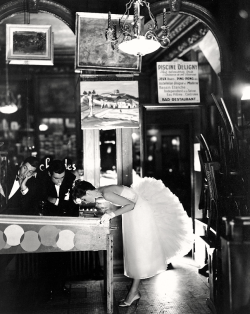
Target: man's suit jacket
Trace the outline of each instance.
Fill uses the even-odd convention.
[[[38,185],[37,178],[33,177],[28,180],[26,184],[29,190],[27,194],[23,195],[20,190],[20,186],[14,193],[11,193],[12,188],[18,173],[18,168],[10,169],[12,168],[8,169],[7,182],[6,181],[7,187],[7,195],[1,199],[3,199],[1,214],[26,215],[38,215],[38,206],[39,202],[37,189]],[[14,195],[9,198],[10,193]]]
[[[72,188],[73,183],[76,178],[74,174],[67,170],[65,172],[65,176],[59,190],[59,196],[57,195],[57,191],[54,184],[51,179],[47,172],[43,174],[42,193],[42,198],[45,203],[44,208],[44,215],[49,216],[78,216],[78,207],[73,201],[71,196]],[[48,201],[47,200],[48,197],[59,198],[59,204],[55,205]]]

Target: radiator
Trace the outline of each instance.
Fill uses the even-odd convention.
[[[69,252],[57,253],[60,254],[65,254],[65,258],[67,258],[68,267],[67,268],[67,278],[77,280],[90,279],[96,276],[98,276],[99,272],[103,267],[103,255],[102,251],[86,251],[82,252]],[[46,255],[51,253],[39,253],[37,254],[16,254],[16,278],[21,280],[24,279],[37,279],[43,276],[43,262],[46,257]]]

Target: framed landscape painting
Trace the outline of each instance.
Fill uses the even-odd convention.
[[[138,81],[80,81],[80,88],[81,110],[81,129],[102,129],[131,128],[139,128],[139,104],[138,85]]]
[[[6,24],[6,60],[11,64],[19,64],[42,65],[53,65],[54,61],[53,40],[53,35],[51,25],[10,24]]]
[[[76,12],[76,42],[75,65],[75,72],[81,72],[81,70],[91,70],[102,71],[138,73],[141,69],[141,57],[127,54],[119,50],[113,50],[110,42],[107,41],[105,35],[105,31],[108,26],[108,14]],[[120,41],[122,37],[119,27],[119,20],[122,16],[111,14],[112,25],[116,25],[118,41]],[[129,21],[133,21],[133,17],[129,17]],[[142,17],[141,24],[142,24],[143,19]]]

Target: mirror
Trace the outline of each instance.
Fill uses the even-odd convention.
[[[48,13],[29,14],[29,25],[52,25],[54,48],[54,66],[29,65],[29,62],[20,65],[8,64],[9,85],[14,97],[21,96],[21,102],[17,112],[12,114],[0,114],[0,140],[3,144],[1,148],[1,155],[6,157],[8,162],[3,165],[4,161],[2,156],[1,174],[1,185],[0,192],[4,190],[9,195],[12,188],[7,180],[13,170],[17,173],[17,169],[28,155],[37,156],[40,161],[38,174],[44,172],[49,165],[49,161],[54,158],[64,160],[67,170],[78,175],[77,169],[82,169],[81,132],[79,128],[80,116],[77,104],[76,88],[77,76],[74,72],[75,35],[65,23],[53,15]],[[21,13],[10,16],[0,23],[0,65],[3,70],[5,67],[6,24],[25,24],[25,14]],[[0,193],[1,213],[5,213],[4,208],[10,202],[4,193]],[[0,73],[0,94],[5,88],[5,70]]]
[[[5,142],[2,151],[8,151],[10,160],[15,164],[19,164],[27,154],[34,153],[41,159],[48,155],[54,155],[58,158],[69,158],[78,169],[82,169],[82,132],[80,128],[78,101],[71,96],[72,101],[67,101],[68,106],[60,102],[64,97],[63,93],[68,80],[75,96],[77,92],[77,82],[78,78],[74,73],[75,36],[68,26],[59,19],[48,13],[30,14],[30,24],[51,24],[54,34],[55,63],[53,67],[39,66],[9,66],[11,87],[16,94],[22,92],[22,103],[19,112],[10,116],[5,115],[0,117],[0,141]],[[151,91],[147,87],[140,95],[140,102],[141,106],[146,103],[157,104],[157,80],[155,70],[155,62],[162,61],[173,61],[179,58],[183,60],[199,61],[199,70],[201,97],[201,105],[199,118],[202,124],[213,132],[212,124],[214,115],[212,101],[210,97],[211,90],[219,95],[221,91],[220,82],[217,75],[220,71],[220,59],[218,45],[210,31],[200,20],[186,14],[180,14],[169,17],[169,24],[173,32],[172,37],[172,46],[166,50],[161,49],[154,54],[143,57],[143,63],[142,74],[147,73],[146,67],[150,67],[151,74],[147,74],[150,81]],[[149,163],[151,144],[156,146],[155,161],[158,149],[164,157],[159,162],[164,169],[168,169],[168,176],[170,176],[170,169],[188,169],[184,171],[190,175],[190,168],[183,165],[192,163],[192,147],[186,151],[187,161],[182,163],[184,144],[186,140],[190,141],[190,134],[194,131],[189,131],[189,137],[185,131],[185,127],[181,128],[162,123],[153,126],[159,128],[161,135],[153,142],[150,134],[151,130],[151,122],[146,127],[146,133],[148,137],[148,150],[145,157],[142,156],[139,130],[134,129],[132,133],[133,157],[133,168],[137,174],[144,172],[154,176],[159,175],[159,169]],[[108,172],[115,181],[115,138],[110,130],[110,143],[104,143],[100,149],[101,155],[101,168]],[[0,26],[1,37],[0,41],[1,47],[5,47],[5,24],[10,23],[16,24],[23,23],[24,14],[17,14],[4,20]],[[170,121],[175,108],[166,108],[162,114],[164,121]],[[177,154],[178,165],[171,164],[171,159],[173,154]],[[162,21],[161,13],[156,18],[160,29]],[[2,53],[0,61],[3,65],[6,57]],[[100,140],[102,143],[105,132],[100,131]],[[140,164],[143,158],[149,161],[144,165]],[[63,76],[66,83],[60,88]],[[107,169],[107,160],[111,161]],[[4,86],[3,77],[0,84]],[[105,177],[101,176],[101,184]],[[172,142],[179,143],[176,147]],[[154,110],[149,115],[155,115]],[[180,113],[185,115],[184,111]],[[70,154],[66,153],[67,149]]]

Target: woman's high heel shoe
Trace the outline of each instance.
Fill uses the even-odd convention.
[[[134,301],[137,301],[137,305],[141,297],[140,292],[138,292],[133,298],[130,303],[124,301],[126,300],[124,299],[123,298],[120,302],[119,306],[122,307],[127,307],[131,306]]]

